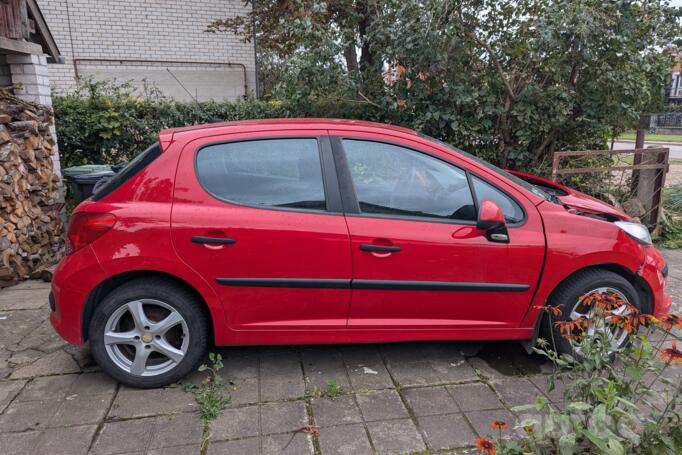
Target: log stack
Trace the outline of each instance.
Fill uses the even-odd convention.
[[[6,90],[0,90],[0,288],[8,286],[41,272],[57,261],[63,250],[63,225],[61,215],[63,205],[60,193],[60,179],[53,171],[52,155],[56,146],[50,128],[53,123],[53,116],[50,108],[20,100]]]

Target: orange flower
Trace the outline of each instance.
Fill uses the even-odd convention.
[[[651,324],[655,324],[658,323],[658,319],[653,316],[654,315],[646,314],[641,314],[637,315],[634,315],[633,318],[636,319],[638,324],[645,327],[649,327]]]
[[[476,446],[478,451],[483,454],[490,455],[495,455],[496,451],[495,448],[495,444],[491,441],[485,438],[477,437],[476,440]]]
[[[607,311],[611,311],[622,306],[625,302],[618,295],[611,293],[602,293],[597,296],[596,302],[597,307]]]
[[[590,320],[583,318],[573,320],[556,322],[555,325],[559,330],[563,338],[568,340],[575,339],[579,339],[584,332],[585,327],[590,324]]]
[[[668,364],[672,363],[679,364],[682,360],[682,351],[678,350],[675,340],[671,343],[671,347],[662,351],[662,357]]]
[[[559,307],[563,305],[554,306],[542,305],[537,305],[533,308],[543,311],[548,312],[546,313],[551,314],[554,316],[558,316],[562,314],[562,312],[560,308]]]
[[[628,315],[609,315],[610,319],[610,323],[615,326],[619,327],[623,329],[628,333],[633,333],[637,327],[638,321],[636,317],[634,318]]]
[[[593,306],[599,299],[600,294],[595,292],[587,294],[585,294],[579,298],[580,302],[585,305],[588,306]]]
[[[504,430],[509,428],[509,426],[506,422],[502,421],[493,420],[490,425],[492,429],[500,430]]]
[[[682,317],[675,314],[670,313],[662,316],[660,320],[660,325],[667,330],[671,330],[674,326],[679,329],[682,329]]]

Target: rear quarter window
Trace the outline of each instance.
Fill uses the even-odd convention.
[[[110,194],[155,160],[161,153],[161,148],[159,143],[155,143],[132,159],[131,161],[101,186],[98,186],[92,197],[95,202]]]

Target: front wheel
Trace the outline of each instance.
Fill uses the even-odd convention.
[[[208,342],[208,326],[207,319],[196,297],[186,289],[166,280],[153,278],[147,279],[141,278],[122,285],[110,293],[97,307],[90,323],[90,345],[94,358],[103,370],[120,382],[134,387],[147,388],[159,387],[175,382],[195,369],[204,357]]]
[[[563,337],[555,323],[562,321],[574,321],[580,319],[593,317],[595,309],[593,305],[587,305],[584,297],[597,294],[619,303],[609,310],[609,314],[623,316],[629,314],[633,306],[637,311],[641,311],[641,306],[639,294],[630,282],[620,275],[610,271],[601,269],[589,269],[578,273],[570,278],[560,285],[550,298],[548,304],[561,310],[561,315],[552,317],[552,328],[545,324],[543,337],[548,340],[553,335],[548,332],[552,329],[557,351],[561,353],[576,354],[571,343]],[[601,322],[591,326],[587,329],[588,336],[599,330],[606,331],[611,347],[614,351],[624,347],[629,340],[629,333],[619,325],[609,323],[610,317],[605,318],[606,323]]]

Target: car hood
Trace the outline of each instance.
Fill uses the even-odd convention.
[[[626,213],[607,203],[588,195],[545,178],[516,171],[509,170],[508,172],[518,177],[527,182],[537,186],[545,192],[555,195],[561,203],[570,208],[583,212],[599,215],[605,215],[611,218],[616,218],[619,220],[630,221],[631,219]]]

